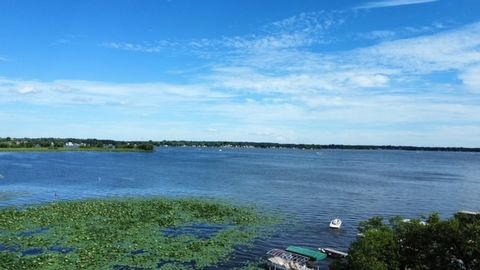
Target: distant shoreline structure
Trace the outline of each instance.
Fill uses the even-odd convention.
[[[258,142],[239,142],[217,141],[169,141],[154,142],[156,146],[185,147],[203,147],[226,148],[266,148],[273,149],[277,148],[282,149],[292,149],[315,150],[393,150],[416,151],[431,151],[454,152],[480,152],[480,148],[454,147],[434,147],[412,146],[377,145],[354,145],[332,144],[286,144],[280,143]]]
[[[190,147],[213,148],[257,148],[280,149],[324,150],[392,150],[415,151],[457,152],[480,152],[480,148],[458,147],[437,147],[415,146],[377,145],[354,145],[332,144],[303,144],[283,143],[261,142],[245,142],[223,141],[190,141],[186,140],[138,141],[124,141],[97,139],[57,138],[12,138],[8,137],[4,138],[0,138],[0,152],[13,151],[17,148],[22,149],[21,151],[48,148],[52,145],[60,149],[51,148],[55,151],[100,151],[153,151],[153,146],[160,147]],[[79,148],[71,146],[79,145]],[[82,149],[82,145],[86,146]]]
[[[0,138],[0,152],[154,152],[154,144],[150,142],[129,142],[109,140],[87,139],[61,138],[15,138],[8,137],[4,138]]]

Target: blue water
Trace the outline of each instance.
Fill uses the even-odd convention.
[[[334,150],[323,151],[270,149],[238,149],[190,148],[158,148],[155,153],[0,153],[0,191],[16,195],[0,202],[0,206],[16,206],[63,200],[119,196],[165,196],[184,197],[195,196],[224,199],[237,203],[257,206],[267,212],[280,213],[286,217],[286,222],[273,237],[259,241],[254,249],[238,250],[234,262],[254,260],[271,248],[283,248],[291,244],[313,247],[331,247],[346,251],[349,244],[356,236],[356,228],[359,222],[375,215],[392,216],[401,215],[410,219],[436,211],[446,218],[461,209],[480,210],[480,153],[387,151],[356,151]],[[343,220],[342,230],[334,231],[328,228],[329,221],[337,217]]]

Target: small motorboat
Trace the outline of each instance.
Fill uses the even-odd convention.
[[[410,219],[403,219],[402,222],[407,223],[409,223],[413,221]],[[417,222],[421,225],[425,225],[423,226],[427,225],[427,222],[423,221],[422,222],[421,220]]]
[[[340,251],[330,248],[319,248],[319,252],[320,251],[326,254],[327,254],[328,257],[335,258],[344,258],[348,256],[348,253]]]
[[[340,219],[336,218],[336,219],[331,220],[329,227],[332,228],[336,229],[340,229],[341,225],[342,225],[342,221]]]

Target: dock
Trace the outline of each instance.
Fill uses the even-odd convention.
[[[326,254],[327,254],[328,257],[337,258],[344,258],[348,256],[348,253],[340,251],[330,248],[319,248],[319,252],[320,251]]]
[[[267,252],[270,257],[267,261],[267,265],[269,270],[319,270],[319,267],[312,264],[309,257],[304,256],[284,250],[278,249],[273,249]]]
[[[289,246],[286,250],[286,251],[298,254],[309,258],[314,261],[319,261],[323,260],[328,256],[324,253],[318,252],[317,251],[306,248],[295,246]]]
[[[475,215],[480,215],[480,212],[470,211],[464,210],[460,210],[462,211],[458,211],[458,213],[468,215],[473,215],[477,216]]]

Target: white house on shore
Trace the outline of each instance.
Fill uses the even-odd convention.
[[[69,142],[68,142],[66,143],[65,144],[65,148],[70,148],[75,149],[80,147],[81,145],[81,144]]]

